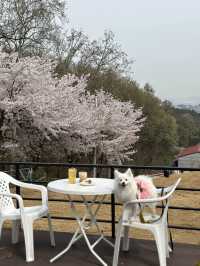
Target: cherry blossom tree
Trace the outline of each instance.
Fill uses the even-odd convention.
[[[1,128],[1,135],[22,146],[27,147],[27,142],[34,140],[34,143],[40,143],[47,139],[58,138],[62,135],[71,136],[71,132],[76,132],[76,127],[84,117],[84,105],[80,105],[80,100],[85,91],[86,84],[86,77],[78,78],[73,75],[67,75],[58,80],[55,76],[53,72],[55,64],[46,58],[30,57],[22,58],[18,59],[17,54],[13,54],[9,55],[5,53],[0,53],[0,92]],[[71,140],[65,145],[71,147],[72,145]]]
[[[116,161],[119,163],[126,160],[129,160],[135,152],[134,145],[137,141],[139,137],[138,133],[142,127],[145,119],[142,115],[142,109],[135,109],[131,102],[122,102],[118,100],[113,98],[113,96],[107,93],[100,89],[95,95],[87,94],[85,99],[85,103],[88,109],[87,114],[87,122],[84,138],[85,139],[89,149],[93,149],[94,153],[94,164],[97,160],[97,155],[104,155],[106,160],[110,162]]]
[[[64,147],[69,151],[76,154],[81,153],[87,154],[92,153],[105,156],[107,161],[116,161],[121,162],[129,158],[135,152],[134,145],[139,138],[138,134],[143,124],[144,120],[141,109],[135,109],[133,105],[129,102],[121,102],[115,99],[110,95],[101,90],[94,95],[90,93],[86,90],[87,84],[87,76],[81,77],[77,77],[74,75],[66,75],[59,79],[56,76],[54,71],[55,63],[46,58],[32,57],[18,58],[17,54],[12,54],[0,53],[0,132],[4,146],[12,144],[23,150],[26,155],[31,153],[48,143],[47,151],[51,150],[57,153],[54,148]],[[50,142],[58,144],[52,146]],[[94,156],[96,162],[97,156]]]

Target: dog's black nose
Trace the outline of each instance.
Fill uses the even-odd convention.
[[[126,186],[125,182],[122,182],[121,184],[124,188]]]

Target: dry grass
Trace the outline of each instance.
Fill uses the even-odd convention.
[[[156,186],[166,186],[174,183],[177,178],[182,176],[181,187],[185,187],[200,188],[200,172],[185,172],[179,175],[173,175],[168,178],[158,177],[155,180]],[[170,210],[169,212],[170,224],[176,225],[200,227],[200,212],[191,211],[175,210]],[[176,206],[200,208],[200,192],[196,192],[176,191],[175,196],[172,201],[170,205]],[[195,244],[200,245],[200,231],[184,230],[172,230],[173,239],[178,242]],[[71,216],[71,212],[69,206],[66,202],[50,202],[49,206],[52,216]],[[58,231],[71,232],[75,230],[76,224],[74,221],[59,220],[53,219],[54,231]],[[103,219],[110,219],[111,213],[110,205],[104,205],[100,210],[98,214],[98,218]],[[134,230],[134,234],[132,231],[132,235],[136,238],[144,238],[151,239],[151,235],[147,232],[136,230]],[[47,224],[46,219],[42,219],[35,223],[35,228],[41,230],[47,230]],[[106,235],[111,235],[111,224],[102,223],[101,225]],[[56,194],[54,193],[50,193],[49,199],[55,199],[59,198],[65,200],[65,196]],[[30,198],[34,197],[39,195],[35,192],[30,195],[30,191],[25,190],[27,191],[23,191],[23,195]],[[30,200],[26,201],[26,205],[37,205],[39,202]],[[118,218],[121,212],[121,207],[117,205],[116,210],[116,218]],[[83,204],[78,204],[79,211],[83,214]],[[95,233],[94,229],[91,229],[90,232]],[[107,200],[110,200],[109,196]]]

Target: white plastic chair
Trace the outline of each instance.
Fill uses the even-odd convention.
[[[22,227],[24,232],[24,236],[26,253],[26,261],[29,262],[34,261],[34,254],[33,231],[33,223],[35,220],[44,216],[47,216],[50,233],[50,237],[51,245],[55,246],[54,234],[52,228],[50,216],[48,210],[48,197],[47,190],[44,186],[32,184],[21,182],[15,179],[9,175],[3,172],[0,172],[0,239],[1,237],[2,228],[5,220],[12,220],[12,243],[14,244],[18,242],[19,236],[20,222],[21,220]],[[24,207],[23,200],[21,196],[16,194],[10,193],[9,183],[19,187],[37,190],[41,191],[42,199],[42,205],[38,206],[28,207]],[[18,204],[19,208],[15,207],[13,200],[14,198]]]
[[[123,209],[122,215],[119,221],[118,226],[116,239],[114,253],[113,262],[113,266],[117,266],[121,239],[122,233],[124,233],[123,244],[123,250],[129,250],[129,245],[128,232],[130,227],[142,229],[151,231],[154,236],[156,242],[159,258],[160,266],[166,266],[166,257],[169,257],[169,253],[170,249],[169,244],[168,227],[167,220],[167,216],[169,204],[169,201],[182,178],[179,178],[174,185],[168,187],[163,189],[158,189],[158,193],[161,193],[162,190],[164,195],[156,198],[148,199],[144,199],[131,201],[124,204]],[[157,217],[154,222],[142,223],[138,217],[132,217],[127,220],[127,211],[130,212],[130,207],[134,207],[136,204],[140,204],[155,203],[158,202],[167,202],[163,210],[162,215]],[[144,215],[144,219],[149,218]]]

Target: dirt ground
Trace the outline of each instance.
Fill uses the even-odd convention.
[[[156,186],[167,186],[174,183],[178,177],[182,177],[180,187],[189,188],[200,188],[200,172],[183,172],[185,173],[175,174],[167,178],[163,177],[157,177],[153,180]],[[200,211],[169,210],[169,218],[170,224],[174,225],[187,226],[191,226],[200,228]],[[171,206],[187,207],[200,208],[200,192],[176,191],[174,197],[171,202]],[[188,243],[200,245],[200,231],[172,229],[173,239],[177,242]],[[65,202],[50,202],[49,204],[50,212],[52,216],[71,216],[71,212],[68,204]],[[53,219],[53,226],[55,231],[72,232],[76,228],[76,224],[74,221]],[[111,219],[111,209],[110,205],[103,205],[98,214],[98,218],[103,219]],[[31,206],[39,204],[39,202],[31,200],[32,197],[38,196],[38,193],[27,190],[22,191],[23,196],[30,198],[30,200],[26,201],[25,204],[27,206]],[[151,235],[147,232],[142,231],[133,229],[135,231],[131,231],[131,236],[135,238],[151,239]],[[35,229],[40,230],[47,230],[47,223],[46,219],[40,219],[35,224]],[[104,231],[106,235],[111,235],[111,224],[105,223],[101,223],[101,226]],[[59,195],[54,193],[50,193],[49,199],[55,199],[60,198],[65,201],[65,196]],[[116,210],[116,218],[117,220],[121,212],[121,207],[117,205]],[[79,213],[83,213],[83,204],[78,204]],[[94,229],[91,229],[90,232],[95,233]],[[9,223],[4,226],[8,227]],[[106,200],[110,200],[109,196]]]

